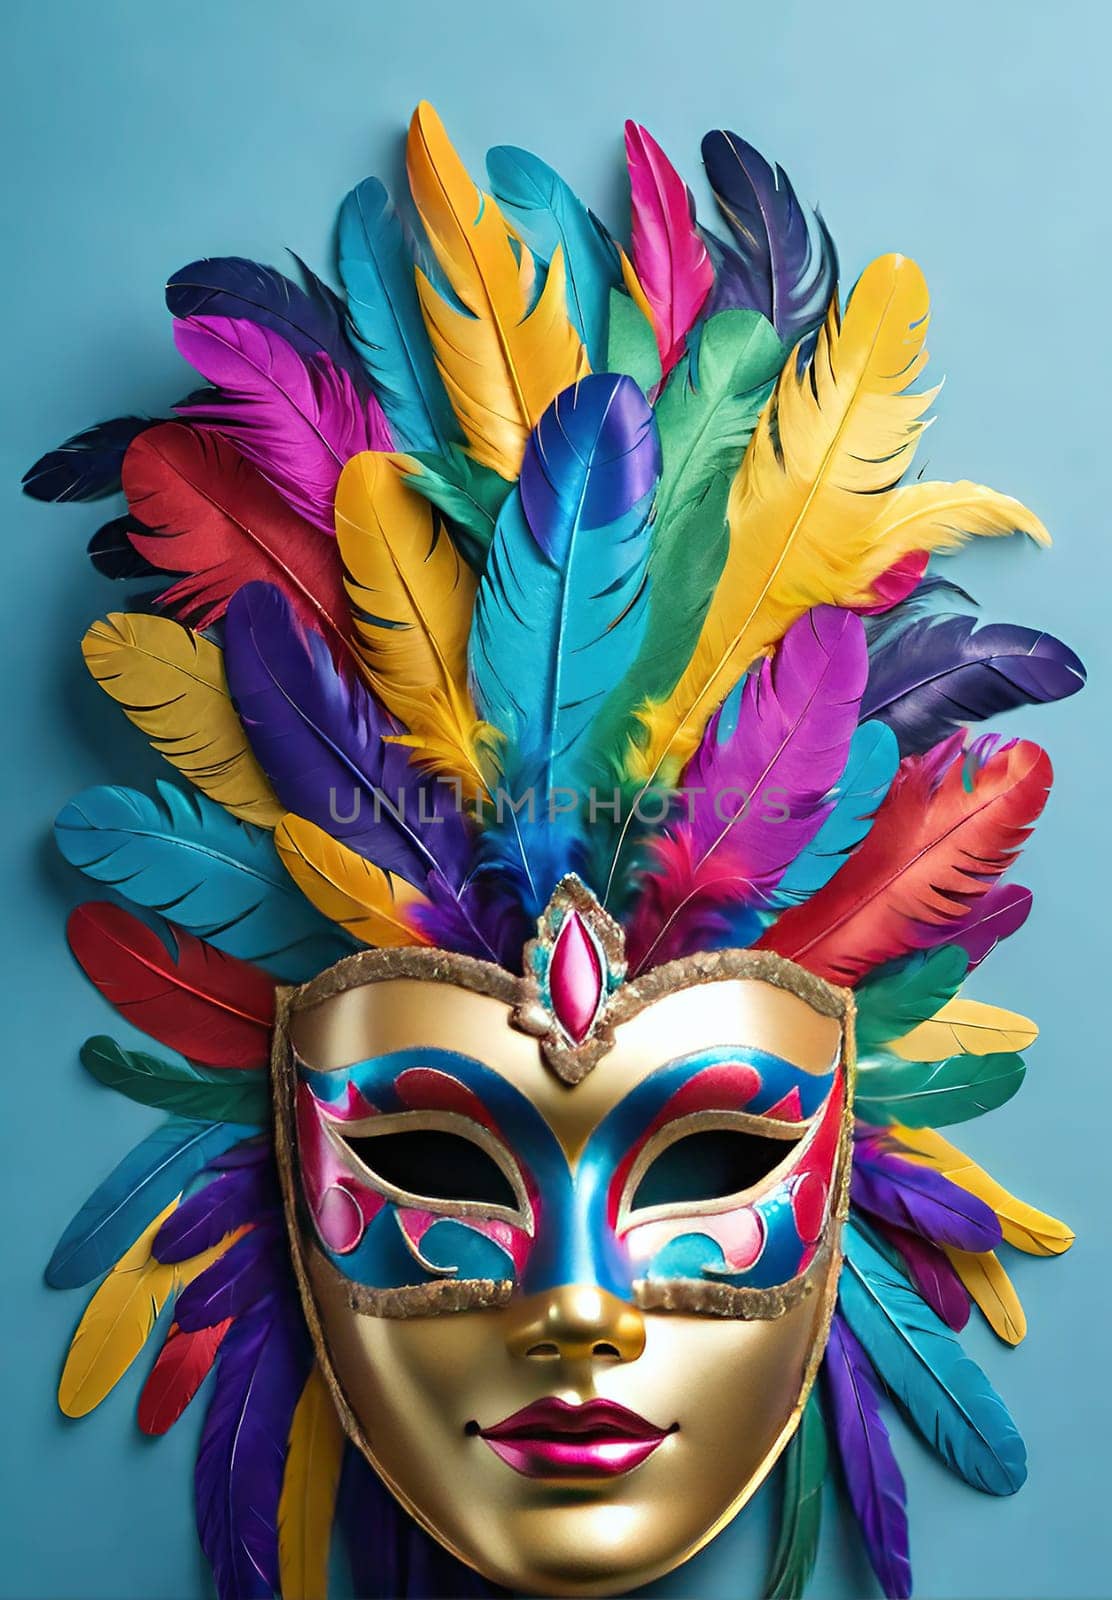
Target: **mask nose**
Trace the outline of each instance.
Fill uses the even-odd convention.
[[[512,1356],[535,1360],[584,1361],[594,1359],[629,1362],[638,1359],[645,1347],[645,1324],[640,1312],[613,1294],[591,1286],[567,1285],[528,1296],[512,1308],[506,1344]]]

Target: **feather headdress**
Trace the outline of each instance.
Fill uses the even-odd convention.
[[[381,1490],[345,1448],[307,1340],[282,1237],[264,1078],[277,981],[302,980],[358,945],[437,945],[520,969],[524,946],[558,879],[574,869],[625,927],[632,971],[699,949],[758,944],[856,990],[859,1053],[851,1224],[826,1369],[785,1457],[783,1522],[768,1594],[800,1594],[815,1562],[823,1480],[836,1456],[884,1593],[910,1592],[906,1492],[886,1418],[892,1398],[950,1468],[985,1493],[1011,1494],[1024,1479],[1023,1444],[1002,1402],[956,1341],[974,1302],[1007,1343],[1022,1339],[1026,1321],[998,1250],[1058,1255],[1073,1242],[1067,1227],[1017,1199],[934,1131],[998,1106],[1019,1088],[1034,1024],[960,994],[967,973],[1027,918],[1031,893],[1004,881],[1048,796],[1050,763],[1035,745],[966,733],[988,715],[1073,694],[1085,672],[1066,645],[1027,628],[938,613],[960,590],[927,573],[928,558],[981,535],[1048,536],[1033,512],[989,488],[913,480],[914,455],[937,389],[922,387],[930,300],[921,271],[898,254],[872,261],[843,300],[832,238],[783,173],[732,132],[708,133],[702,152],[729,238],[702,228],[688,187],[647,129],[626,124],[631,210],[626,250],[548,164],[512,146],[490,152],[488,193],[470,178],[433,109],[422,104],[408,134],[408,177],[426,241],[415,252],[382,184],[368,178],[341,206],[338,294],[300,264],[301,281],[235,256],[191,262],[166,286],[177,348],[210,385],[157,420],[121,417],[81,432],[30,468],[25,489],[40,500],[128,499],[89,544],[99,572],[148,585],[143,606],[93,623],[82,644],[89,671],[193,789],[90,789],[62,809],[55,828],[65,858],[132,907],[94,900],[70,916],[71,949],[102,995],[155,1042],[150,1052],[92,1038],[81,1059],[96,1080],[167,1116],[77,1211],[46,1269],[58,1288],[101,1280],[71,1342],[58,1399],[71,1416],[91,1411],[135,1360],[166,1306],[173,1315],[138,1402],[141,1428],[164,1433],[214,1372],[196,1467],[197,1527],[221,1597],[324,1594],[333,1516],[384,1521]],[[406,1552],[382,1538],[382,1592],[401,1593],[431,1565],[425,1534]],[[530,818],[496,800],[526,788],[571,798]],[[744,800],[724,817],[709,797],[726,789]]]

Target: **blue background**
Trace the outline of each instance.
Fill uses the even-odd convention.
[[[990,1502],[948,1477],[910,1434],[898,1439],[912,1502],[913,1555],[920,1596],[1092,1596],[1108,1594],[1108,1061],[1107,864],[1109,589],[1108,465],[1109,27],[1104,0],[937,0],[918,6],[820,0],[565,0],[560,4],[257,0],[8,0],[3,11],[4,286],[6,378],[0,398],[5,577],[2,587],[4,966],[12,1001],[2,1078],[4,1464],[0,1589],[6,1597],[194,1596],[207,1589],[191,1526],[190,1479],[196,1412],[163,1441],[142,1440],[133,1423],[136,1373],[87,1421],[68,1424],[54,1409],[53,1388],[82,1297],[46,1291],[40,1269],[77,1202],[155,1118],[83,1076],[75,1050],[110,1014],[67,957],[61,919],[79,884],[51,856],[48,822],[71,793],[93,781],[145,782],[156,769],[142,742],[84,676],[77,645],[88,620],[120,599],[82,556],[101,508],[43,507],[19,498],[17,477],[42,450],[99,417],[164,406],[190,386],[171,345],[160,287],[170,271],[201,254],[240,253],[275,261],[286,244],[321,266],[339,197],[369,171],[396,179],[404,124],[418,97],[433,99],[473,168],[493,142],[525,143],[547,157],[617,227],[622,214],[621,119],[643,119],[694,181],[702,131],[731,125],[788,168],[804,197],[821,200],[850,281],[874,253],[897,248],[919,259],[934,293],[933,373],[949,377],[920,460],[933,477],[973,476],[1030,502],[1057,537],[1051,554],[1004,542],[959,556],[954,572],[996,618],[1046,626],[1077,646],[1092,670],[1087,694],[1022,721],[1053,753],[1060,785],[1021,873],[1037,896],[1033,920],[977,977],[977,995],[1036,1015],[1043,1028],[1020,1099],[957,1137],[1003,1179],[1075,1224],[1081,1240],[1064,1261],[1013,1261],[1032,1329],[1020,1351],[1005,1350],[974,1317],[967,1343],[1007,1396],[1030,1445],[1031,1480],[1016,1500]],[[761,1592],[769,1494],[659,1593],[708,1600]],[[816,1597],[873,1593],[852,1535],[828,1516]]]

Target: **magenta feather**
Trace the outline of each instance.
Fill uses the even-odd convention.
[[[823,1364],[825,1410],[831,1421],[851,1501],[873,1569],[888,1600],[904,1600],[912,1594],[905,1484],[880,1409],[879,1381],[867,1355],[841,1315],[834,1314]]]
[[[1030,890],[1019,885],[996,884],[963,916],[946,929],[946,942],[962,945],[969,957],[969,971],[980,964],[1000,941],[1008,937],[1023,925],[1031,909],[1033,897]]]
[[[656,142],[644,128],[627,120],[625,138],[632,199],[632,248],[634,268],[651,307],[664,378],[683,354],[686,339],[713,285],[714,271],[705,244],[695,223],[693,196]]]
[[[198,426],[226,435],[298,513],[328,533],[334,531],[334,496],[340,472],[347,461],[362,450],[391,450],[393,441],[380,406],[374,397],[361,398],[348,372],[338,369],[323,352],[307,360],[271,329],[238,318],[192,317],[175,322],[174,337],[179,353],[222,392],[203,405],[184,405],[177,410]]]
[[[198,1537],[211,1566],[219,1600],[271,1600],[279,1588],[277,1521],[289,1434],[295,1408],[312,1362],[301,1310],[287,1283],[278,1282],[278,1292],[232,1325],[221,1344],[215,1381],[204,1423],[194,1477]]]
[[[1002,1237],[998,1217],[986,1203],[931,1168],[910,1162],[888,1148],[885,1136],[867,1135],[856,1139],[851,1180],[852,1204],[879,1220],[913,1232],[932,1243],[971,1252],[985,1252],[996,1248]]]
[[[683,778],[687,815],[654,844],[654,865],[645,878],[628,937],[632,971],[676,958],[699,946],[727,909],[760,905],[793,861],[812,840],[833,806],[829,796],[846,764],[868,668],[863,624],[852,612],[820,606],[796,622],[784,638],[772,663],[765,662],[733,692],[711,722]]]
[[[916,1233],[893,1224],[877,1220],[874,1224],[878,1231],[898,1252],[916,1288],[930,1307],[954,1331],[961,1331],[967,1324],[970,1314],[969,1296],[957,1272],[943,1252]]]

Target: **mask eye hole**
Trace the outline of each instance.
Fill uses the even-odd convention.
[[[345,1135],[344,1142],[371,1175],[387,1187],[419,1199],[503,1208],[516,1211],[520,1203],[505,1172],[489,1153],[471,1139],[443,1129],[423,1128],[372,1135]]]
[[[743,1129],[721,1127],[690,1132],[670,1142],[652,1159],[638,1182],[629,1202],[630,1211],[673,1206],[725,1199],[755,1188],[789,1157],[799,1141]]]

